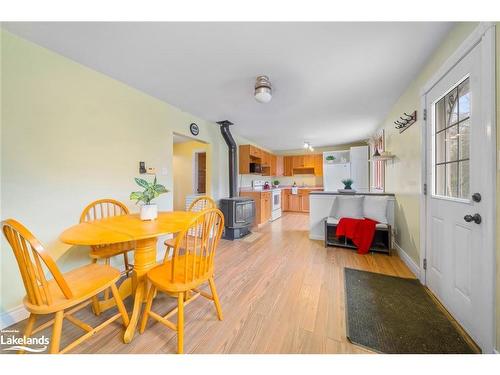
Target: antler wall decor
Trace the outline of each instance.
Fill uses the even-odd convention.
[[[396,129],[399,129],[400,134],[401,133],[407,129],[414,123],[416,122],[417,118],[417,112],[416,109],[413,113],[409,114],[408,115],[405,111],[404,115],[406,117],[401,117],[393,123],[396,125]]]

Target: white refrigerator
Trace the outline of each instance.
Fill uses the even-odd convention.
[[[325,163],[323,167],[323,182],[325,191],[333,191],[337,192],[338,189],[342,189],[345,187],[341,181],[344,179],[350,178],[351,175],[350,170],[350,163]]]
[[[332,151],[323,153],[323,183],[325,191],[336,191],[344,188],[343,179],[349,178],[353,180],[352,188],[358,192],[369,192],[369,164],[368,157],[369,155],[368,146],[360,146],[358,147],[353,147],[345,151]],[[331,155],[335,157],[334,162],[327,162],[326,157]]]

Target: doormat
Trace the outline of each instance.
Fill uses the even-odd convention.
[[[345,268],[344,272],[345,276],[347,336],[352,343],[363,346],[382,353],[413,354],[470,354],[479,352],[467,341],[441,307],[437,304],[418,280],[389,276],[381,274]]]

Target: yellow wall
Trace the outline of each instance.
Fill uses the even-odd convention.
[[[215,199],[228,195],[228,152],[217,125],[203,120],[66,58],[0,29],[1,37],[2,92],[1,103],[1,218],[15,217],[23,223],[44,242],[63,270],[88,262],[87,249],[67,246],[58,241],[59,234],[66,228],[77,223],[81,211],[88,202],[101,197],[113,197],[126,203],[134,212],[138,208],[128,199],[129,193],[137,188],[133,180],[138,174],[138,161],[145,161],[148,166],[156,167],[159,182],[165,184],[170,191],[173,187],[172,162],[173,133],[189,136],[189,123],[196,122],[200,129],[199,139],[211,145],[211,175],[210,190]],[[3,318],[8,317],[5,313],[19,306],[24,292],[15,261],[9,248],[2,236],[0,261],[1,265],[1,291],[0,312]],[[156,199],[161,209],[172,209],[173,197],[171,192]],[[235,136],[237,143],[249,143],[244,139]]]
[[[399,99],[389,113],[381,126],[385,131],[386,139],[386,149],[396,155],[394,161],[387,162],[386,173],[386,191],[396,193],[396,225],[397,229],[396,240],[397,244],[418,264],[420,260],[419,221],[419,198],[421,183],[421,141],[420,133],[421,119],[410,128],[401,134],[394,128],[393,121],[399,117],[403,112],[410,113],[416,109],[420,111],[420,91],[423,86],[474,29],[478,23],[461,23],[452,30],[424,68]],[[497,349],[500,345],[500,229],[500,177],[500,173],[497,168],[497,301],[496,305],[497,331]],[[497,100],[497,108],[500,108],[500,23],[496,23]],[[500,111],[497,110],[497,149],[500,150],[500,131],[498,130],[500,122]]]
[[[396,231],[395,241],[418,265],[420,244],[419,237],[419,196],[421,188],[421,143],[420,130],[422,117],[420,112],[421,104],[420,90],[424,85],[476,26],[476,23],[461,23],[451,31],[444,42],[434,54],[421,72],[398,100],[386,117],[381,126],[385,131],[386,150],[391,152],[396,156],[394,160],[386,162],[386,172],[385,181],[386,191],[396,194],[396,209],[395,216]],[[403,112],[410,113],[417,109],[420,115],[417,123],[401,134],[395,129],[393,121],[401,116]]]
[[[207,165],[206,175],[207,189],[207,195],[211,195],[210,189],[211,173],[211,163],[210,165],[211,154],[210,145],[201,142],[193,141],[187,141],[189,142],[176,143],[173,147],[173,162],[174,184],[174,188],[173,192],[174,196],[174,210],[185,210],[185,200],[186,196],[196,194],[193,190],[194,178],[193,170],[194,164],[194,153],[206,151]]]

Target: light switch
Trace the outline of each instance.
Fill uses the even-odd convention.
[[[168,174],[168,169],[165,167],[164,166],[161,170],[161,174],[165,176]]]

